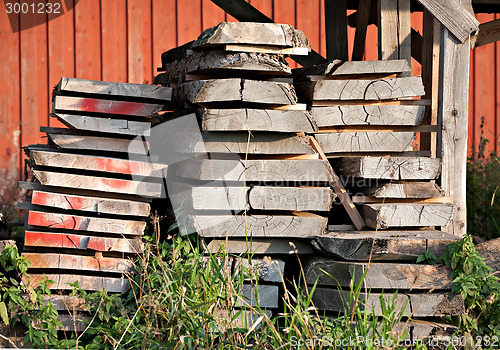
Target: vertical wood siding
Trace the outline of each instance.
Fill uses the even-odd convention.
[[[61,126],[56,120],[48,117],[52,88],[62,76],[136,83],[151,82],[159,65],[162,52],[196,38],[202,30],[213,26],[222,21],[234,19],[208,0],[80,0],[73,10],[46,23],[17,33],[13,33],[5,11],[0,11],[0,130],[0,203],[10,201],[21,176],[24,158],[21,147],[29,144],[46,142],[39,131],[40,126]],[[474,49],[471,60],[471,76],[469,144],[471,149],[477,150],[482,135],[490,140],[486,151],[498,151],[498,101],[500,94],[497,88],[499,60],[497,53],[499,42]],[[323,0],[249,0],[251,4],[279,23],[289,23],[304,31],[314,49],[326,56]],[[370,25],[367,32],[365,59],[377,59],[377,27]],[[421,33],[422,14],[413,13],[412,26]],[[486,22],[500,17],[494,14],[479,14],[479,22]],[[17,25],[29,23],[35,19],[27,15],[17,16]],[[354,29],[349,27],[349,53],[352,49]],[[413,74],[419,74],[421,68],[413,61]],[[484,116],[484,128],[479,127]]]

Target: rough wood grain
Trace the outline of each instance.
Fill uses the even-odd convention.
[[[56,113],[61,112],[82,112],[99,113],[115,115],[120,115],[141,116],[145,117],[150,116],[162,110],[164,106],[163,104],[155,104],[135,102],[104,99],[99,99],[84,97],[62,96],[54,96],[53,103],[53,108]]]
[[[347,61],[348,59],[348,45],[346,0],[334,1],[326,0],[324,1],[325,21],[326,47],[327,51],[327,59],[330,61],[334,59],[341,59]]]
[[[207,247],[207,250],[215,254],[222,252],[230,254],[245,254],[270,255],[279,254],[284,255],[295,254],[304,255],[313,254],[314,252],[310,244],[298,240],[290,239],[282,239],[278,238],[268,239],[264,239],[252,238],[251,240],[239,239],[218,240],[218,239],[211,240]]]
[[[301,100],[311,101],[314,100],[382,100],[408,97],[421,96],[425,94],[421,78],[419,77],[408,77],[402,78],[371,80],[325,80],[309,82],[303,82],[295,84],[297,94]]]
[[[219,79],[192,81],[179,85],[180,98],[180,102],[186,101],[202,105],[207,104],[221,102],[232,102],[236,101],[243,102],[276,105],[288,105],[297,103],[297,97],[292,84],[270,81],[263,81],[233,78]]]
[[[73,296],[52,294],[51,296],[45,295],[43,296],[44,304],[48,304],[50,302],[55,309],[59,311],[72,311],[70,312],[79,311],[88,311],[83,298],[77,296]]]
[[[68,283],[72,284],[77,281],[81,289],[89,291],[99,291],[104,288],[106,291],[114,293],[122,293],[129,289],[130,285],[128,279],[124,277],[122,278],[101,277],[93,276],[73,275],[61,274],[38,274],[30,273],[30,277],[23,276],[23,282],[33,287],[34,288],[42,283],[46,277],[55,282],[47,284],[51,290],[70,290],[75,289]]]
[[[307,111],[253,109],[204,109],[201,114],[202,124],[203,131],[259,131],[282,132],[309,132],[316,131],[317,127],[315,121]]]
[[[272,23],[240,22],[224,22],[212,28],[205,30],[192,45],[193,49],[209,47],[215,45],[237,44],[264,45],[291,47],[304,47],[309,48],[308,42],[303,32],[294,29],[293,25]]]
[[[411,150],[415,136],[415,132],[341,132],[321,133],[314,135],[325,153],[361,152],[402,152]]]
[[[247,209],[266,210],[312,211],[326,211],[330,210],[333,200],[333,192],[328,187],[281,187],[267,186],[237,187],[235,186],[225,187],[201,186],[191,188],[193,209],[198,210],[243,210]]]
[[[417,227],[440,226],[446,226],[452,217],[453,209],[453,204],[443,204],[431,203],[427,204],[407,203],[389,204],[391,203],[385,203],[381,204],[364,204],[360,206],[360,210],[368,227],[379,229],[383,229],[397,227]]]
[[[82,150],[115,152],[135,154],[147,155],[150,143],[135,139],[134,140],[115,138],[84,135],[76,135],[66,134],[48,133],[47,135],[52,142],[59,147],[65,149]]]
[[[405,59],[411,65],[411,43],[410,0],[380,0],[378,4],[379,6],[379,59],[384,60]]]
[[[136,136],[139,135],[150,136],[151,122],[146,122],[132,121],[121,119],[116,119],[84,116],[65,114],[56,114],[57,119],[67,126],[74,129],[97,132],[110,133],[122,135],[132,135]]]
[[[340,173],[345,176],[352,176],[358,178],[366,178],[396,180],[417,180],[436,179],[439,175],[441,171],[441,160],[436,158],[418,157],[346,157],[337,159],[334,163],[334,168]]]
[[[485,23],[481,23],[479,26],[479,31],[475,43],[475,47],[482,46],[500,40],[500,19],[498,19]]]
[[[337,77],[340,79],[345,76],[359,75],[359,79],[364,75],[389,75],[407,73],[411,71],[410,66],[407,61],[403,59],[397,60],[385,60],[363,61],[350,61],[334,60],[329,62],[308,67],[294,69],[293,72],[294,78],[302,80],[309,75],[320,75],[333,77]]]
[[[271,309],[278,308],[279,298],[279,287],[274,285],[265,285],[261,284],[257,285],[252,285],[244,284],[242,290],[241,295],[236,302],[236,306],[241,307],[245,307],[254,308],[259,306],[265,309]]]
[[[31,204],[59,208],[59,209],[76,210],[88,212],[122,215],[127,215],[145,217],[149,216],[150,210],[150,203],[136,202],[128,200],[112,199],[96,197],[57,193],[35,190],[32,191]]]
[[[203,260],[212,271],[216,274],[221,273],[227,278],[238,278],[242,275],[245,276],[245,281],[252,281],[255,283],[257,280],[261,282],[283,282],[283,278],[285,265],[285,261],[278,259],[272,259],[268,257],[264,257],[263,259],[246,257],[234,257],[223,255],[219,255],[217,254],[210,257],[204,256]]]
[[[437,256],[441,256],[444,252],[445,248],[449,243],[458,241],[459,237],[444,233],[440,231],[424,230],[418,231],[361,231],[337,233],[329,233],[315,238],[313,242],[314,247],[326,254],[350,261],[366,261],[371,260],[375,261],[382,260],[414,261],[428,249],[429,251]]]
[[[117,158],[103,157],[64,153],[60,153],[56,151],[47,151],[31,150],[31,156],[37,166],[48,166],[56,168],[63,168],[76,169],[88,171],[95,171],[133,175],[148,177],[155,177],[166,178],[167,165],[158,163],[147,162],[128,160]]]
[[[273,159],[265,160],[229,160],[203,159],[201,160],[190,160],[177,164],[176,172],[178,176],[202,180],[219,180],[224,179],[228,181],[291,181],[300,182],[327,181],[331,180],[331,174],[329,170],[329,164],[322,160],[277,160]]]
[[[32,170],[35,177],[42,185],[81,189],[121,194],[128,194],[149,197],[158,197],[162,196],[162,185],[157,183],[100,177],[83,175],[70,174],[66,173],[52,172],[37,170]]]
[[[356,29],[352,51],[352,61],[362,61],[365,49],[366,33],[369,23],[372,0],[361,0],[358,4],[358,9],[356,13]]]
[[[96,94],[108,96],[118,96],[140,98],[160,100],[164,102],[171,100],[172,89],[167,87],[162,87],[154,85],[146,84],[119,83],[102,81],[98,81],[70,78],[62,78],[56,88],[56,91],[67,92],[76,92],[86,94]]]
[[[43,247],[60,248],[80,250],[87,250],[103,252],[110,252],[133,253],[138,254],[142,252],[144,248],[142,241],[138,238],[131,239],[121,238],[114,238],[82,235],[67,233],[41,232],[30,230],[25,231],[24,243],[25,247]]]
[[[481,255],[485,260],[485,263],[495,271],[500,271],[500,238],[496,238],[498,239],[493,239],[480,244],[475,247]]]
[[[397,289],[401,292],[403,290],[424,289],[428,290],[435,289],[444,289],[451,290],[452,284],[450,277],[451,270],[443,265],[426,265],[394,263],[363,263],[334,261],[330,259],[321,257],[313,259],[305,264],[306,283],[313,284],[317,281],[319,285],[327,285],[337,287],[349,288],[353,279],[356,286],[361,280],[363,274],[366,270],[366,274],[362,282],[362,288],[375,289]]]
[[[319,127],[351,125],[419,125],[422,120],[426,106],[398,105],[337,105],[339,106],[319,107],[313,107],[311,110],[312,115]]]
[[[74,270],[93,271],[119,273],[123,273],[132,272],[134,269],[134,265],[132,261],[128,259],[110,258],[103,257],[99,258],[90,256],[47,253],[35,253],[23,252],[21,255],[27,259],[31,264],[30,269],[50,269],[51,271],[55,269]]]
[[[378,198],[415,198],[419,199],[426,198],[443,197],[444,193],[438,185],[432,182],[393,182],[385,184],[377,186],[369,187],[362,190],[364,194]]]
[[[328,218],[309,213],[296,213],[287,215],[245,215],[221,215],[217,216],[211,215],[193,215],[192,218],[195,230],[201,237],[277,237],[304,238],[322,234],[325,230],[327,225]]]
[[[454,35],[456,39],[462,43],[474,32],[478,29],[479,23],[473,14],[468,11],[462,1],[452,0],[447,1],[425,0],[418,0],[419,3],[430,12],[442,23],[444,27]],[[468,1],[469,7],[471,2]]]

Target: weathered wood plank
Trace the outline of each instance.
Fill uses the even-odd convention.
[[[215,239],[210,242],[207,247],[207,250],[214,254],[222,252],[230,254],[246,254],[269,255],[280,254],[284,255],[295,254],[305,255],[314,253],[312,247],[307,243],[292,239],[285,239],[275,238],[267,240],[265,239],[252,238],[251,240],[239,239],[235,239],[221,240]]]
[[[384,60],[405,59],[411,65],[411,34],[410,11],[410,0],[380,0],[378,4],[379,6],[379,59]]]
[[[440,231],[426,230],[428,231],[419,230],[421,231],[360,231],[337,233],[329,233],[322,236],[315,237],[313,242],[315,247],[327,255],[331,255],[345,260],[354,261],[385,260],[414,261],[428,250],[437,256],[441,256],[444,252],[446,246],[450,243],[457,241],[459,237],[447,234]]]
[[[345,176],[352,176],[358,178],[386,179],[391,180],[417,180],[436,179],[439,175],[441,171],[441,160],[436,158],[418,157],[364,157],[346,157],[338,159],[334,163],[334,168]]]
[[[312,115],[319,127],[350,125],[419,125],[422,120],[426,106],[398,105],[337,105],[339,106],[319,107],[313,107],[311,110]]]
[[[108,96],[119,96],[160,100],[164,102],[170,101],[172,93],[172,88],[166,87],[160,87],[155,85],[145,84],[119,83],[113,82],[86,80],[84,79],[68,78],[63,77],[56,88],[56,91],[67,92],[76,92],[86,94],[98,94]]]
[[[294,213],[287,215],[222,215],[217,216],[211,215],[193,215],[192,219],[195,231],[202,237],[284,237],[304,238],[322,234],[326,229],[328,218],[309,213]]]
[[[136,136],[139,135],[150,136],[151,122],[146,122],[132,121],[120,119],[105,118],[84,116],[65,114],[58,114],[54,116],[64,124],[69,127],[75,129],[97,132],[110,133],[124,135],[132,135]]]
[[[163,104],[155,104],[135,102],[104,99],[99,99],[84,97],[62,96],[54,96],[53,107],[55,112],[82,112],[101,113],[115,115],[122,115],[141,116],[145,117],[150,116],[162,110],[164,106]]]
[[[324,133],[316,134],[315,136],[325,153],[360,152],[400,152],[412,150],[413,143],[415,136],[415,132],[332,132],[330,133]]]
[[[45,295],[43,296],[44,304],[48,304],[50,302],[55,309],[59,311],[71,311],[69,312],[78,311],[88,311],[85,304],[85,300],[77,296],[73,296],[52,294],[51,296]]]
[[[270,310],[257,312],[257,311],[246,309],[234,309],[230,311],[228,310],[215,310],[214,313],[215,317],[220,319],[220,325],[228,324],[232,327],[242,328],[248,329],[254,325],[259,319],[262,315],[266,315],[268,318],[272,318],[272,311]],[[265,321],[261,321],[257,326],[256,324],[255,330],[258,330]],[[222,329],[223,325],[220,330],[222,331],[226,328]]]
[[[273,309],[278,308],[279,298],[279,287],[274,285],[249,285],[245,284],[241,293],[241,297],[238,298],[236,302],[236,306],[241,307],[254,307],[259,306],[265,309]]]
[[[106,291],[116,293],[122,293],[129,289],[130,286],[128,278],[119,278],[103,277],[78,275],[58,274],[37,274],[31,273],[28,278],[25,274],[23,277],[23,282],[34,287],[38,286],[47,278],[55,282],[47,284],[51,290],[70,290],[75,289],[68,283],[72,284],[77,281],[81,289],[89,291],[99,291],[104,288]]]
[[[252,281],[255,283],[257,280],[263,282],[283,282],[285,262],[279,259],[272,259],[268,257],[264,257],[263,259],[257,258],[236,257],[215,255],[211,257],[203,257],[204,262],[216,273],[220,273],[229,278],[234,278],[237,276],[242,274],[249,277],[245,277],[245,281]]]
[[[87,212],[102,213],[120,215],[128,215],[145,217],[149,216],[150,210],[150,206],[148,203],[125,200],[76,195],[72,194],[65,194],[42,191],[37,190],[33,190],[31,200],[31,204],[45,206],[53,207],[61,209],[74,210],[79,210]]]
[[[365,48],[366,34],[367,28],[369,24],[370,15],[372,0],[360,0],[358,3],[358,9],[356,13],[356,29],[353,46],[352,53],[352,61],[362,61],[364,53]]]
[[[362,190],[364,194],[378,198],[418,198],[416,199],[427,198],[441,197],[445,194],[438,185],[432,182],[392,182],[390,183],[384,184],[363,189]]]
[[[469,36],[478,29],[479,23],[473,14],[464,7],[468,5],[462,1],[452,0],[445,1],[425,0],[418,0],[419,3],[430,12],[440,21],[447,30],[451,32],[460,43],[464,43]],[[471,2],[467,1],[470,7]]]
[[[293,25],[272,23],[240,22],[223,22],[212,28],[205,30],[192,45],[192,49],[203,48],[220,45],[235,44],[265,45],[291,47],[302,47],[309,48],[308,42],[303,32],[294,29]]]
[[[419,77],[408,77],[404,78],[385,79],[371,80],[345,80],[341,79],[337,80],[326,80],[307,82],[302,82],[295,84],[298,96],[302,100],[310,101],[315,100],[382,100],[408,97],[421,96],[425,94],[421,78]]]
[[[67,233],[41,232],[30,230],[25,231],[24,243],[25,247],[45,247],[60,248],[82,250],[90,250],[102,252],[112,252],[133,253],[138,254],[142,252],[144,248],[142,241],[138,238],[131,239],[121,238],[113,238],[93,236],[89,236]]]
[[[64,153],[60,153],[56,151],[48,151],[30,150],[31,156],[37,166],[48,166],[58,168],[62,168],[77,169],[89,171],[99,171],[103,172],[143,176],[166,178],[167,165],[158,163],[146,162],[107,157],[103,157]]]
[[[28,214],[28,225],[42,227],[85,231],[105,233],[136,235],[143,236],[146,223],[143,221],[99,218],[64,214],[40,212],[31,209]]]
[[[128,194],[149,197],[158,197],[162,196],[162,185],[157,183],[100,177],[92,176],[63,173],[43,171],[39,170],[32,170],[35,177],[42,185],[98,191],[121,194]]]
[[[334,1],[330,0],[324,0],[325,16],[325,24],[327,59],[330,61],[334,59],[348,60],[348,49],[347,26],[347,15],[346,0],[338,0]]]
[[[364,204],[360,206],[360,210],[368,227],[379,229],[383,229],[397,227],[416,227],[439,226],[446,226],[452,217],[453,209],[453,204],[443,204],[431,203],[427,204],[407,203],[389,204],[391,203],[385,203],[381,204]]]
[[[93,271],[119,273],[123,273],[132,272],[134,269],[134,265],[132,261],[128,259],[110,258],[104,257],[98,258],[91,256],[47,253],[35,253],[23,252],[21,255],[27,259],[31,264],[30,269],[53,269],[76,270]]]
[[[59,134],[55,133],[48,133],[47,135],[52,142],[59,147],[64,149],[83,150],[100,151],[119,152],[123,153],[147,155],[150,143],[135,139],[125,139],[115,138],[84,135]]]
[[[176,164],[176,172],[178,176],[202,180],[219,180],[224,179],[228,181],[297,181],[301,182],[322,181],[327,181],[331,180],[331,176],[328,163],[320,159],[312,160],[280,160],[276,159],[260,160],[232,160],[203,159],[199,160],[190,160]]]
[[[345,288],[349,288],[353,280],[356,286],[361,280],[363,274],[366,270],[366,274],[362,282],[362,288],[375,289],[397,289],[401,292],[402,290],[425,289],[429,290],[440,289],[446,289],[451,290],[452,282],[450,278],[451,270],[443,265],[427,265],[392,263],[363,263],[334,261],[327,258],[315,258],[308,262],[304,266],[307,284],[313,284],[317,281],[319,285],[325,285]]]
[[[475,47],[482,46],[500,40],[500,19],[498,19],[485,23],[481,23],[479,26],[479,31],[475,43]]]
[[[223,187],[202,186],[198,187],[194,187],[190,190],[192,197],[193,209],[198,210],[243,210],[247,209],[266,210],[312,211],[327,211],[331,209],[333,198],[333,192],[328,187],[281,187],[267,186],[237,187],[233,186]]]
[[[231,102],[238,101],[243,102],[276,105],[288,105],[297,103],[297,97],[292,84],[270,81],[263,81],[233,78],[219,79],[192,81],[179,85],[180,100],[198,104],[205,104],[221,102]]]
[[[259,131],[282,132],[309,132],[316,131],[317,127],[315,121],[307,111],[253,109],[204,109],[201,114],[202,124],[203,131]]]

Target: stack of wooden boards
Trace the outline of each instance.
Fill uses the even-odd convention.
[[[410,68],[406,60],[391,60],[389,61],[333,62],[308,68],[297,69],[294,73],[299,98],[309,103],[312,115],[319,128],[315,136],[322,149],[330,157],[334,169],[354,195],[353,201],[358,204],[367,226],[371,228],[382,229],[401,227],[415,227],[446,226],[451,218],[453,207],[451,201],[443,197],[443,191],[433,182],[441,173],[441,159],[422,156],[422,152],[412,152],[413,144],[417,132],[436,132],[438,127],[430,125],[420,125],[429,101],[414,98],[425,95],[421,77],[410,77]]]
[[[68,128],[40,128],[48,135],[49,145],[30,145],[26,149],[33,176],[34,182],[20,182],[20,187],[29,190],[28,203],[18,203],[19,208],[28,209],[23,254],[30,262],[30,283],[36,285],[46,277],[55,282],[48,285],[51,289],[63,293],[72,288],[68,283],[78,282],[80,288],[89,291],[123,292],[130,286],[125,274],[133,269],[133,262],[129,259],[143,251],[142,237],[150,211],[150,199],[162,196],[166,165],[151,162],[148,156],[149,143],[143,138],[149,136],[152,120],[151,115],[162,110],[171,97],[171,89],[152,85],[116,83],[63,78],[53,91],[53,116],[68,126]],[[62,295],[54,295],[50,299],[55,307],[64,310],[83,307],[82,302]]]

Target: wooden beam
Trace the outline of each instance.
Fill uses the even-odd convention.
[[[477,31],[479,24],[473,13],[469,12],[469,7],[472,12],[471,1],[469,0],[449,0],[445,1],[433,0],[418,0],[418,2],[432,14],[444,27],[458,42],[463,43],[468,39],[470,35]]]
[[[335,153],[356,152],[402,152],[411,150],[415,136],[415,132],[383,132],[375,131],[371,132],[361,131],[354,131],[352,132],[337,132],[319,133],[315,134],[317,141],[325,152],[329,154]]]
[[[346,0],[324,0],[325,14],[325,26],[326,40],[327,60],[330,61],[337,59],[348,61],[347,25],[347,19]]]
[[[149,143],[138,139],[129,139],[105,137],[100,136],[80,135],[73,134],[53,133],[47,133],[47,134],[51,141],[60,148],[78,150],[105,151],[136,154],[147,155],[149,148]]]
[[[364,194],[382,199],[391,198],[412,198],[419,199],[440,197],[444,196],[444,193],[440,187],[433,182],[392,182],[362,189]]]
[[[253,239],[235,239],[221,240],[215,239],[210,242],[207,247],[207,250],[215,254],[223,252],[223,253],[227,252],[229,254],[245,254],[268,255],[278,254],[287,255],[297,253],[295,254],[304,255],[313,254],[314,252],[310,244],[299,240],[281,238],[265,239],[251,238]]]
[[[109,292],[122,293],[129,289],[130,285],[129,280],[125,278],[98,277],[78,275],[58,274],[36,274],[30,273],[30,275],[23,275],[23,282],[28,285],[32,286],[34,288],[42,283],[47,278],[55,282],[47,284],[51,290],[71,290],[75,288],[69,285],[71,283],[78,282],[81,289],[89,291],[99,291],[104,289]]]
[[[273,20],[263,14],[247,2],[243,0],[213,0],[211,1],[220,7],[230,15],[243,22],[252,22],[273,23]],[[312,49],[308,56],[292,56],[291,58],[303,66],[311,66],[317,64],[326,62],[326,59]]]
[[[469,39],[465,38],[463,43],[451,34],[447,28],[443,27],[441,36],[443,41],[441,45],[439,96],[438,124],[442,126],[442,134],[441,143],[438,147],[438,153],[442,158],[442,167],[441,186],[446,196],[455,198],[455,208],[452,222],[446,228],[447,232],[460,236],[466,233],[467,226],[466,205],[466,179],[468,120],[469,81],[470,48]],[[462,6],[470,6],[470,0],[463,0],[459,6],[460,13],[456,13],[457,9],[447,13],[445,17],[455,20],[460,19],[459,14],[465,11]],[[453,18],[452,13],[458,17]],[[443,1],[438,4],[445,4]],[[450,0],[454,4],[455,0]]]
[[[358,9],[356,13],[356,29],[353,48],[352,55],[352,61],[360,61],[363,59],[365,47],[366,34],[370,16],[372,0],[359,0],[359,4]]]
[[[500,19],[496,19],[496,20],[485,23],[479,24],[479,31],[475,43],[475,47],[477,47],[492,43],[500,40]]]
[[[75,129],[96,132],[110,133],[114,134],[140,136],[142,135],[146,136],[150,136],[151,123],[149,122],[132,121],[121,119],[102,118],[78,115],[62,114],[53,115],[53,116],[70,128]]]

